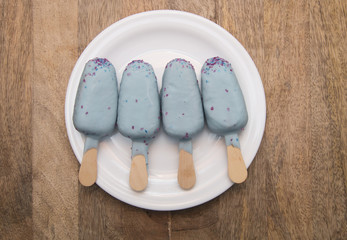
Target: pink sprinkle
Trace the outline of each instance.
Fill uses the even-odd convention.
[[[160,116],[158,116],[158,119],[160,119]]]
[[[230,140],[233,141],[232,137]]]
[[[166,88],[164,88],[164,91],[166,91]]]
[[[242,128],[240,129],[243,131],[246,129]]]
[[[140,128],[141,132],[144,128]]]
[[[184,113],[181,114],[184,115]]]
[[[83,109],[83,105],[81,105],[81,109]]]
[[[159,128],[157,128],[156,131],[159,131]]]
[[[210,109],[213,111],[214,109],[213,105]]]
[[[229,92],[228,89],[225,89],[225,92]]]
[[[165,115],[168,115],[168,112],[166,112]]]
[[[135,102],[137,103],[138,101],[136,98]]]
[[[108,107],[108,110],[112,109],[110,108],[112,107]]]
[[[166,94],[166,97],[168,97],[168,94]]]
[[[228,106],[227,111],[230,111],[230,108]]]
[[[134,126],[132,126],[132,129],[134,129]]]
[[[89,112],[84,113],[87,115],[88,113]]]
[[[86,82],[85,78],[84,80],[83,78],[83,82]]]
[[[189,136],[188,132],[187,131],[185,137],[188,138]]]
[[[145,143],[146,143],[146,140],[142,141]]]
[[[138,69],[140,69],[140,66],[138,66]]]
[[[172,67],[172,63],[171,62],[170,67]]]
[[[130,76],[132,74],[129,72],[128,71],[127,76]]]
[[[230,72],[232,72],[232,69],[230,67]]]

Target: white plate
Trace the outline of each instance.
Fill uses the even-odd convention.
[[[166,10],[160,10],[141,13],[127,17],[113,24],[99,34],[87,47],[81,55],[72,72],[67,89],[65,107],[66,124],[68,136],[72,147],[77,158],[81,163],[83,152],[84,136],[75,129],[72,122],[73,108],[79,80],[86,62],[95,57],[105,57],[112,62],[117,71],[118,82],[120,82],[123,70],[128,63],[135,59],[142,59],[152,65],[158,78],[158,84],[160,90],[163,71],[166,63],[174,58],[179,57],[189,60],[195,67],[197,76],[200,82],[200,70],[202,65],[207,58],[218,56],[222,57],[230,61],[239,80],[245,99],[249,116],[248,124],[240,136],[241,150],[248,169],[259,147],[264,131],[266,115],[266,107],[264,89],[257,69],[251,58],[241,44],[228,32],[218,25],[202,17],[186,12]],[[127,203],[138,207],[155,210],[176,210],[196,206],[216,197],[228,189],[233,184],[229,179],[227,173],[227,157],[224,139],[213,134],[205,127],[204,131],[193,140],[193,154],[197,176],[196,186],[188,191],[181,190],[177,182],[178,154],[178,143],[170,138],[161,130],[158,136],[149,148],[149,180],[147,189],[140,193],[132,191],[128,183],[131,160],[131,141],[116,131],[114,135],[105,138],[99,145],[98,160],[98,172],[97,185],[116,198]]]

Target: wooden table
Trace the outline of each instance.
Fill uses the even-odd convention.
[[[347,239],[347,118],[346,23],[347,1],[284,1],[258,0],[220,1],[204,0],[186,1],[182,0],[140,1],[131,0],[105,1],[66,0],[62,1],[26,0],[7,1],[0,0],[0,45],[0,177],[0,239],[228,239]],[[220,196],[205,204],[186,210],[167,212],[149,211],[130,206],[110,196],[97,186],[85,188],[78,183],[78,163],[69,144],[64,121],[64,98],[70,74],[78,57],[89,42],[103,29],[120,19],[132,14],[155,9],[174,9],[187,11],[201,15],[217,23],[233,34],[249,52],[259,70],[265,89],[267,105],[267,118],[265,134],[256,157],[249,169],[249,178],[245,183],[232,187]]]

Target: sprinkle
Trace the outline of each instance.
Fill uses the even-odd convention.
[[[146,143],[146,140],[142,141],[145,143]]]
[[[242,131],[246,130],[244,129],[246,128],[241,128]]]
[[[210,109],[213,111],[214,109],[213,105]]]
[[[84,113],[87,115],[88,115],[88,112]]]
[[[238,137],[236,140],[237,141],[239,141]]]
[[[185,137],[188,138],[189,136],[188,132],[186,132]]]
[[[146,131],[145,129],[145,133],[148,133],[147,129]]]
[[[181,114],[184,115],[184,113]]]
[[[224,89],[226,90],[224,91],[228,93],[229,92],[228,89]]]
[[[138,101],[136,98],[135,100],[136,104]]]
[[[233,138],[231,138],[230,141],[233,141]]]
[[[158,120],[159,119],[162,117],[158,116]]]
[[[227,111],[230,111],[230,108],[228,106]]]
[[[166,88],[164,88],[164,91],[166,91]]]
[[[83,78],[83,82],[86,82],[85,78],[84,80]]]
[[[168,115],[168,112],[165,112],[165,115]]]
[[[83,105],[81,105],[81,109],[83,109]]]
[[[164,95],[167,97],[168,97],[168,94]]]
[[[84,87],[87,88],[87,86]]]
[[[129,72],[128,71],[127,76],[130,76],[132,74]]]
[[[134,126],[132,126],[132,129],[134,129]]]
[[[110,108],[112,107],[108,107],[108,110],[112,109]]]
[[[145,129],[144,128],[140,128],[141,131]]]
[[[125,100],[125,102],[128,102],[128,100]]]

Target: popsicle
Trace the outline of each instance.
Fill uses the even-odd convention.
[[[97,150],[100,138],[112,133],[114,131],[117,114],[117,106],[118,96],[116,72],[114,67],[106,58],[94,58],[86,63],[84,70],[81,77],[76,96],[73,115],[73,122],[76,129],[87,136],[84,145],[84,153],[79,173],[79,180],[82,185],[86,186],[90,186],[95,183],[97,176]]]
[[[194,68],[191,63],[183,59],[178,58],[169,62],[166,66],[163,77],[161,93],[162,114],[163,122],[163,126],[166,133],[179,141],[179,156],[178,181],[181,188],[186,189],[192,188],[195,184],[196,178],[192,153],[192,138],[203,129],[204,123],[204,117],[200,91]]]
[[[135,60],[128,64],[123,74],[120,86],[118,116],[118,120],[117,120],[119,132],[123,135],[132,139],[132,160],[129,179],[129,183],[132,189],[136,191],[141,191],[145,189],[148,183],[148,172],[147,174],[148,157],[147,153],[149,143],[155,138],[155,134],[159,131],[160,125],[160,106],[159,95],[156,76],[151,65],[141,60]]]
[[[244,128],[248,120],[248,116],[246,106],[243,95],[236,76],[229,62],[219,57],[215,57],[207,60],[204,64],[201,71],[202,87],[203,104],[208,128],[216,134],[224,136],[227,147],[228,163],[228,174],[230,179],[236,183],[240,183],[246,180],[247,176],[247,171],[240,149],[240,144],[238,134],[242,128]]]

